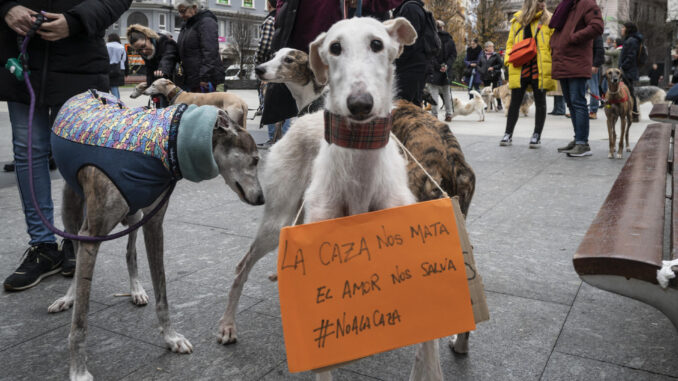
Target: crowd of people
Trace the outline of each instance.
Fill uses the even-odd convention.
[[[620,67],[632,95],[639,78],[639,56],[643,49],[643,37],[632,22],[622,24],[620,38],[602,41],[603,23],[600,10],[594,0],[562,0],[553,13],[546,9],[545,0],[524,0],[522,7],[511,19],[505,54],[496,53],[494,42],[472,39],[465,51],[462,80],[469,90],[479,90],[481,85],[496,88],[507,83],[511,93],[511,103],[497,108],[508,107],[505,132],[499,145],[510,146],[524,93],[533,92],[536,113],[530,147],[539,147],[547,113],[546,95],[555,95],[553,115],[564,115],[568,107],[575,139],[557,151],[576,157],[592,155],[588,143],[589,119],[595,118],[601,96],[608,87],[600,73],[608,67]],[[131,0],[53,0],[44,15],[47,20],[38,27],[27,51],[27,62],[36,97],[33,125],[33,156],[32,165],[37,205],[49,222],[53,224],[53,208],[49,171],[51,125],[61,105],[72,96],[90,89],[110,91],[118,98],[128,69],[126,51],[118,34],[103,34],[131,5]],[[412,24],[419,37],[413,45],[405,47],[395,62],[396,97],[421,105],[425,86],[435,98],[442,98],[445,111],[444,120],[450,122],[454,111],[450,90],[458,49],[443,21],[433,21],[422,0],[349,0],[347,12],[333,0],[300,0],[267,0],[269,13],[261,27],[261,38],[256,56],[256,63],[267,62],[278,49],[288,47],[308,52],[309,43],[338,20],[358,14],[384,20],[390,17],[404,17]],[[143,58],[148,84],[159,78],[169,78],[187,92],[213,92],[225,79],[224,67],[219,55],[217,19],[211,11],[203,8],[201,0],[176,0],[173,5],[184,22],[177,39],[141,25],[130,25],[126,32],[127,43]],[[55,235],[41,221],[32,203],[28,182],[28,121],[30,97],[25,85],[6,70],[0,70],[0,100],[8,102],[16,173],[29,239],[23,263],[3,282],[6,290],[22,290],[32,287],[44,277],[58,272],[72,277],[75,262],[72,243],[65,239],[59,249]],[[40,10],[30,8],[31,1],[0,2],[0,62],[20,56],[17,38],[31,33]],[[261,90],[262,124],[268,126],[270,143],[284,133],[299,111],[286,85],[269,83]],[[530,39],[536,40],[534,57],[519,65],[512,64],[512,49]],[[654,64],[649,74],[652,85],[664,79]],[[590,103],[586,100],[587,90],[592,94]],[[60,49],[49,49],[57,41]],[[438,107],[431,111],[437,117]]]

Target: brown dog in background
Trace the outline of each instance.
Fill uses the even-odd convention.
[[[622,82],[622,70],[617,68],[611,68],[604,73],[608,83],[608,91],[606,97],[605,113],[607,118],[607,124],[609,139],[609,149],[608,158],[613,158],[615,151],[616,134],[615,127],[617,119],[621,119],[621,128],[619,144],[616,156],[620,160],[623,156],[624,141],[626,141],[626,151],[630,153],[629,140],[629,131],[632,123],[633,97],[630,96],[630,92],[626,85]]]

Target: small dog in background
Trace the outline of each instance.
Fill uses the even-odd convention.
[[[504,110],[505,116],[507,116],[509,107],[511,100],[511,91],[509,88],[507,83],[493,90],[494,97],[497,99],[501,99],[502,104],[504,105]],[[530,107],[534,102],[534,97],[532,92],[525,92],[521,105],[520,110],[524,116],[528,116],[528,112]]]
[[[480,93],[483,99],[483,100],[487,105],[487,110],[490,111],[498,111],[497,106],[496,99],[494,95],[494,92],[491,86],[487,86],[487,87],[482,88]]]
[[[456,97],[453,98],[454,109],[452,117],[453,118],[459,115],[464,116],[474,113],[474,112],[478,114],[480,119],[477,121],[481,122],[485,121],[485,109],[487,105],[480,94],[474,90],[469,91],[473,96],[473,98],[467,102],[464,102],[460,99]]]
[[[635,95],[639,106],[650,101],[653,105],[658,104],[668,103],[665,98],[667,93],[662,89],[656,86],[639,86],[634,89]]]

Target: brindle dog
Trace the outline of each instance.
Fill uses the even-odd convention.
[[[110,233],[118,223],[125,222],[129,207],[124,197],[105,173],[93,166],[85,166],[78,173],[77,179],[83,190],[84,200],[69,185],[64,186],[62,215],[66,231],[84,236],[104,236]],[[257,176],[258,152],[253,138],[241,127],[228,117],[224,111],[219,111],[212,138],[213,155],[221,175],[229,186],[244,202],[254,205],[264,204],[263,194]],[[86,368],[86,350],[87,318],[93,273],[100,242],[81,242],[76,244],[77,260],[76,272],[67,294],[50,306],[50,312],[64,311],[74,305],[69,342],[71,363],[70,380],[91,380],[92,376]],[[172,327],[169,316],[163,258],[163,221],[167,203],[143,226],[144,238],[155,297],[157,314],[166,345],[175,353],[192,353],[192,344]],[[163,198],[166,191],[149,206],[141,210],[148,214]],[[131,259],[128,250],[128,265],[133,262],[130,272],[136,272],[136,251]],[[134,244],[131,236],[129,245]]]
[[[630,92],[626,85],[622,82],[622,70],[617,68],[612,68],[607,70],[605,74],[608,84],[608,90],[606,97],[605,113],[607,118],[607,124],[609,139],[609,149],[608,158],[613,158],[615,153],[616,134],[615,127],[617,119],[621,119],[621,125],[620,138],[616,157],[620,160],[623,156],[624,142],[626,142],[626,151],[630,153],[629,140],[629,132],[632,121],[632,112],[634,99],[630,96]]]

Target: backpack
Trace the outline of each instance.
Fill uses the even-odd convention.
[[[407,4],[412,3],[418,5],[424,13],[424,18],[425,20],[422,26],[422,30],[417,39],[423,40],[424,53],[427,59],[430,59],[439,55],[442,48],[442,43],[437,32],[436,22],[431,12],[426,10],[420,2],[414,0],[410,0],[404,2],[395,16],[400,16],[401,11]]]
[[[648,55],[648,50],[644,43],[640,42],[639,47],[638,55],[637,59],[637,63],[639,67],[645,65],[647,61],[649,54]]]

